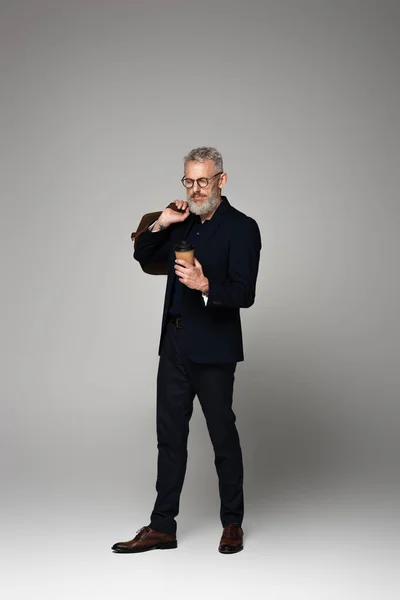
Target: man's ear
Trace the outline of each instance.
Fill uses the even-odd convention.
[[[218,186],[221,190],[226,185],[227,181],[228,178],[226,173],[223,173],[220,177],[219,183]]]

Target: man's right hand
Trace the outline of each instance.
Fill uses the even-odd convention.
[[[159,218],[154,225],[152,229],[152,233],[168,227],[172,224],[182,222],[187,219],[190,213],[187,201],[175,200],[175,203],[178,209],[185,211],[183,212],[178,212],[168,207],[164,209]]]

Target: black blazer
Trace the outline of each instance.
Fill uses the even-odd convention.
[[[203,273],[209,279],[209,294],[206,306],[201,292],[184,286],[182,290],[182,309],[183,327],[181,331],[181,338],[189,357],[193,362],[204,363],[221,363],[236,362],[244,360],[240,313],[240,308],[247,308],[254,304],[261,246],[261,235],[256,221],[231,206],[226,197],[222,195],[222,201],[208,225],[202,240],[202,245],[195,254],[203,269]],[[185,239],[195,217],[191,214],[184,222],[172,225],[158,232],[144,231],[138,239],[133,256],[143,267],[151,261],[168,260],[168,272],[160,339],[158,354],[160,354],[162,341],[172,294],[172,284],[176,276],[174,270],[175,254],[173,248],[174,244]]]

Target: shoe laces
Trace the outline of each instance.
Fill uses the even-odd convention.
[[[150,530],[150,526],[144,526],[137,530],[136,532],[137,536],[136,534],[135,539],[139,539],[141,538],[141,534],[145,531],[149,532]]]
[[[238,530],[240,526],[237,524],[230,524],[224,528],[224,534],[223,532],[224,537],[229,538],[236,538],[238,535]]]

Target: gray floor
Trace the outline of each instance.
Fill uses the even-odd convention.
[[[236,598],[270,598],[274,600],[354,600],[361,599],[398,600],[400,590],[397,572],[399,563],[398,525],[395,516],[397,494],[388,486],[379,490],[350,488],[310,490],[293,489],[274,497],[271,493],[270,506],[247,507],[244,551],[233,556],[220,555],[217,550],[221,529],[217,515],[203,515],[199,506],[199,516],[195,518],[183,507],[179,522],[178,549],[168,551],[153,551],[138,555],[120,555],[112,553],[110,547],[116,541],[130,539],[141,525],[146,524],[146,507],[141,503],[133,514],[128,502],[117,498],[115,503],[93,498],[62,499],[55,497],[39,504],[20,494],[7,509],[7,520],[3,521],[2,568],[2,588],[5,593],[4,598],[34,598],[49,599],[138,597],[143,594],[151,598],[223,597]]]

